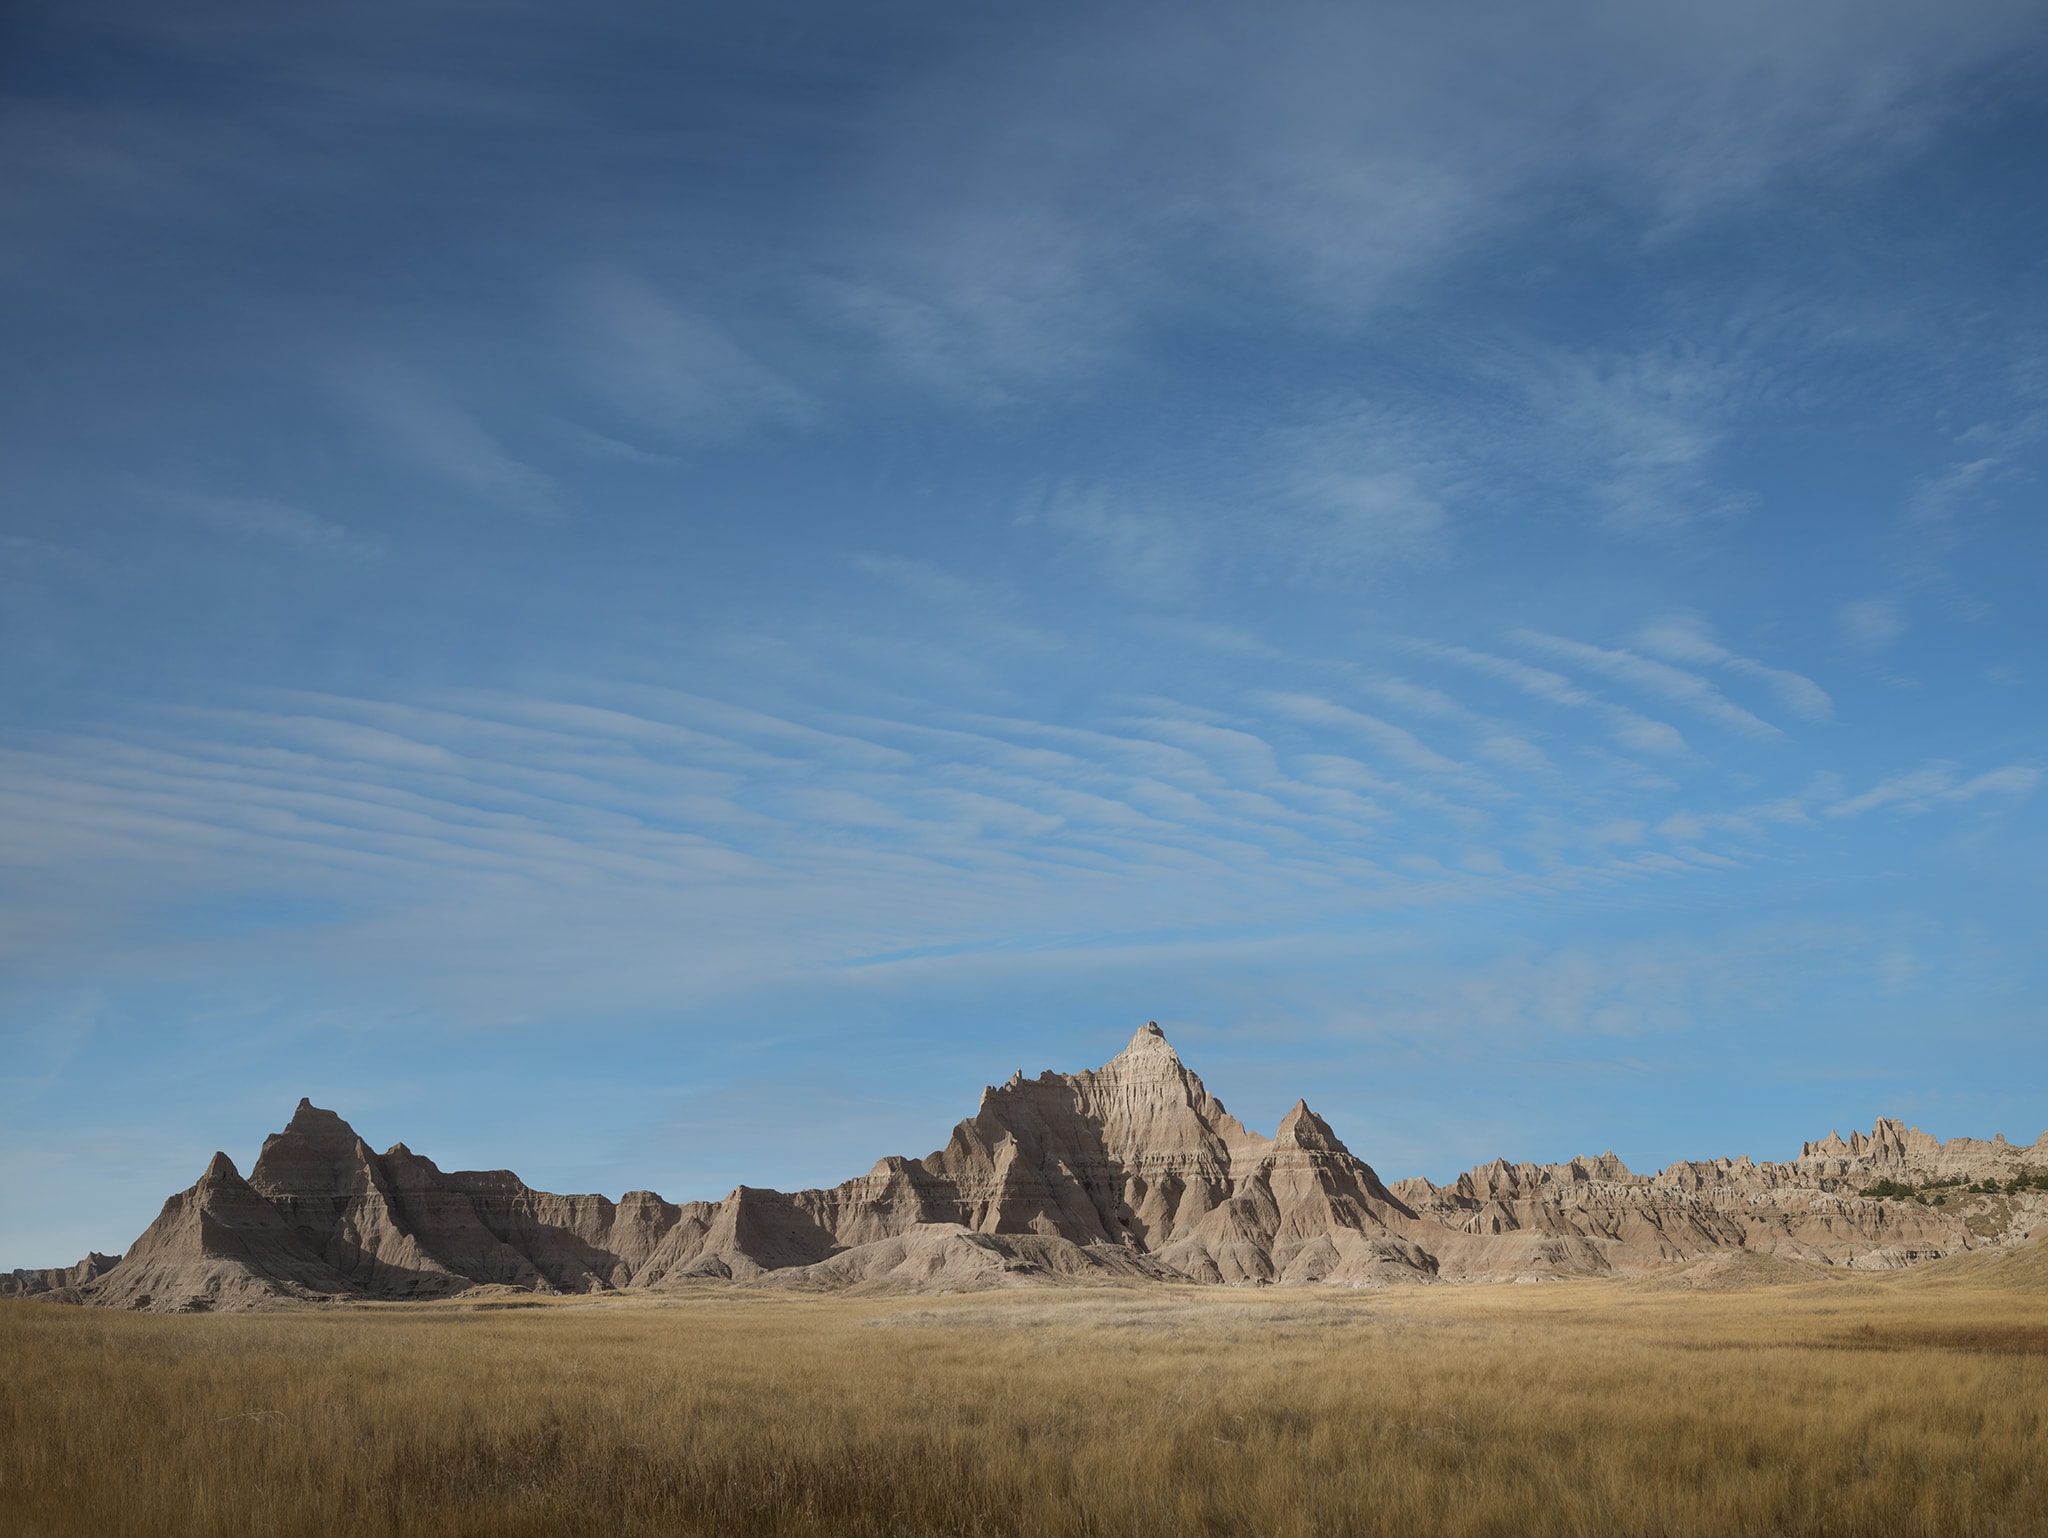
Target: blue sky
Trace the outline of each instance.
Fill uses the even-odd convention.
[[[1800,1140],[1895,1113],[1938,1133],[2033,1138],[2048,1121],[2042,472],[2048,465],[2048,27],[2037,4],[1114,6],[30,3],[0,19],[0,1263],[53,1264],[124,1245],[219,1146],[245,1164],[302,1093],[450,1165],[511,1166],[549,1188],[715,1198],[734,1184],[825,1184],[931,1146],[1010,1070],[1093,1066],[1154,1018],[1235,1112],[1265,1129],[1302,1093],[1385,1175],[1448,1175],[1486,1157],[1795,1155]]]

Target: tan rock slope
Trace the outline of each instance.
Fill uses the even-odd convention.
[[[297,1301],[438,1298],[490,1287],[560,1295],[726,1282],[839,1290],[912,1289],[1106,1281],[1234,1284],[1474,1281],[1673,1271],[1708,1257],[1744,1253],[1820,1267],[1891,1267],[2016,1242],[2034,1232],[2048,1205],[2048,1133],[2030,1149],[1960,1138],[1944,1144],[1890,1120],[1845,1142],[1832,1133],[1789,1163],[1678,1163],[1651,1177],[1631,1174],[1614,1155],[1542,1166],[1494,1161],[1442,1188],[1419,1178],[1387,1186],[1302,1102],[1269,1140],[1235,1120],[1150,1023],[1103,1068],[993,1086],[944,1147],[921,1159],[885,1158],[867,1175],[833,1188],[785,1193],[741,1186],[720,1202],[670,1203],[653,1194],[560,1196],[531,1189],[509,1172],[446,1172],[401,1144],[375,1154],[338,1115],[302,1101],[286,1129],[268,1138],[246,1182],[223,1153],[117,1261],[96,1255],[67,1272],[16,1272],[0,1292],[159,1312],[243,1308]],[[2038,1169],[2042,1189],[2003,1189]],[[1858,1194],[1877,1180],[1892,1182],[1890,1198]]]
[[[92,1252],[83,1260],[67,1268],[26,1268],[0,1274],[0,1297],[38,1297],[70,1302],[82,1301],[78,1288],[111,1269],[122,1258]]]

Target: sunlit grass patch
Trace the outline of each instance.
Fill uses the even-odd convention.
[[[508,1309],[454,1304],[181,1318],[114,1314],[26,1303],[0,1308],[0,1527],[21,1535],[512,1535],[549,1533],[780,1535],[1450,1534],[2015,1534],[2048,1531],[2043,1294],[1963,1274],[1942,1286],[1899,1286],[1892,1278],[1689,1294],[1607,1283],[1385,1291],[1113,1290],[861,1301],[709,1291],[670,1298]]]

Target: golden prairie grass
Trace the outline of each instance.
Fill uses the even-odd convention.
[[[1921,1535],[2048,1534],[2048,1294],[1988,1272],[1921,1287],[1862,1281],[1695,1294],[1614,1283],[1383,1291],[1091,1291],[858,1300],[721,1292],[511,1308],[448,1305],[185,1317],[133,1316],[22,1302],[0,1307],[0,1529],[21,1538],[218,1534],[252,1538],[462,1535],[1074,1535]]]

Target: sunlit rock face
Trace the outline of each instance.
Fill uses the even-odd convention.
[[[920,1163],[953,1194],[952,1221],[990,1233],[1040,1233],[1082,1244],[1104,1243],[1156,1250],[1196,1227],[1207,1213],[1228,1202],[1238,1176],[1271,1144],[1234,1119],[1182,1063],[1156,1024],[1147,1024],[1118,1056],[1096,1071],[1021,1077],[985,1092],[978,1115],[959,1126],[947,1146]]]
[[[1679,1162],[1652,1176],[1635,1175],[1612,1153],[1543,1165],[1493,1160],[1443,1187],[1417,1177],[1388,1186],[1302,1101],[1269,1139],[1244,1127],[1183,1063],[1155,1023],[1144,1026],[1120,1054],[1096,1070],[1021,1076],[991,1088],[942,1148],[920,1159],[891,1156],[836,1188],[786,1193],[741,1185],[720,1202],[671,1203],[645,1190],[621,1198],[536,1192],[508,1171],[445,1171],[401,1144],[376,1155],[341,1117],[303,1101],[243,1180],[223,1153],[120,1258],[93,1256],[69,1269],[0,1275],[0,1293],[144,1310],[234,1309],[322,1301],[447,1297],[486,1288],[566,1294],[733,1283],[846,1290],[1078,1283],[1337,1284],[1356,1286],[1688,1271],[1745,1253],[1805,1267],[1891,1268],[2036,1235],[2048,1203],[2038,1190],[1981,1189],[2048,1166],[2048,1133],[2030,1147],[1960,1138],[1944,1143],[1891,1120],[1844,1140],[1832,1132],[1789,1162]],[[1877,1180],[1891,1182],[1889,1199],[1859,1194]]]

